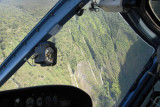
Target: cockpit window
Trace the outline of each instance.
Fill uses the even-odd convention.
[[[156,17],[160,19],[160,0],[150,0],[150,5],[152,9],[152,10],[154,13]]]
[[[18,44],[32,29],[43,17],[58,1],[59,0],[0,0],[0,47],[1,45],[0,52],[1,50],[0,57],[0,63],[2,63],[2,62],[10,53]]]
[[[39,65],[34,66],[30,66],[27,62],[4,84],[0,89],[1,90],[5,90],[32,86],[45,85],[52,85],[59,84],[72,85],[80,88],[87,92],[92,98],[94,107],[107,107],[117,106],[123,98],[135,80],[142,70],[144,66],[152,55],[154,51],[154,49],[142,40],[129,26],[118,13],[107,13],[101,10],[98,12],[89,12],[87,5],[84,14],[80,17],[74,16],[71,20],[64,25],[62,29],[56,36],[52,37],[49,41],[54,42],[56,45],[58,53],[57,65],[52,67],[42,67]],[[58,0],[0,0],[0,61],[2,62],[16,46],[48,11],[51,9]],[[29,59],[29,61],[32,65],[32,59]]]

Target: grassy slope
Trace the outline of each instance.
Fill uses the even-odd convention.
[[[77,86],[83,89],[89,93],[94,101],[94,105],[104,107],[109,106],[113,106],[116,102],[121,100],[128,88],[132,83],[138,73],[142,68],[143,63],[148,60],[148,56],[150,56],[152,50],[144,44],[128,26],[119,15],[118,13],[106,13],[102,11],[98,12],[98,13],[86,11],[83,16],[78,18],[74,16],[63,28],[56,36],[50,39],[50,41],[54,41],[58,49],[58,62],[56,66],[43,68],[38,65],[35,67],[30,67],[27,63],[21,68],[12,77],[0,90],[12,89],[12,88],[32,86],[38,85],[53,84],[64,84]],[[17,2],[12,2],[8,3],[7,1],[0,3],[0,57],[0,61],[4,60],[4,59],[33,27],[51,7],[54,3],[49,0],[45,4],[42,0],[37,4],[35,0],[28,2],[17,0]],[[131,65],[137,66],[134,69]],[[140,61],[137,63],[138,59]]]

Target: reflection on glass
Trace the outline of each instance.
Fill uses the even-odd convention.
[[[157,17],[160,18],[160,0],[152,0],[150,1],[152,9]]]

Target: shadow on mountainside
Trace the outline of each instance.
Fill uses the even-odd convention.
[[[142,70],[144,66],[147,62],[151,56],[153,52],[153,49],[149,46],[143,41],[140,39],[138,39],[137,42],[136,42],[132,45],[128,51],[125,59],[124,64],[121,64],[121,71],[119,75],[119,81],[121,92],[121,97],[120,95],[118,103],[120,103],[132,85],[135,80],[138,76]]]

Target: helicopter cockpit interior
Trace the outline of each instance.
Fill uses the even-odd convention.
[[[0,64],[0,84],[2,91],[0,93],[0,107],[84,107],[133,107],[160,107],[160,0],[77,0],[6,0],[0,0]],[[20,69],[23,64],[24,68]]]

